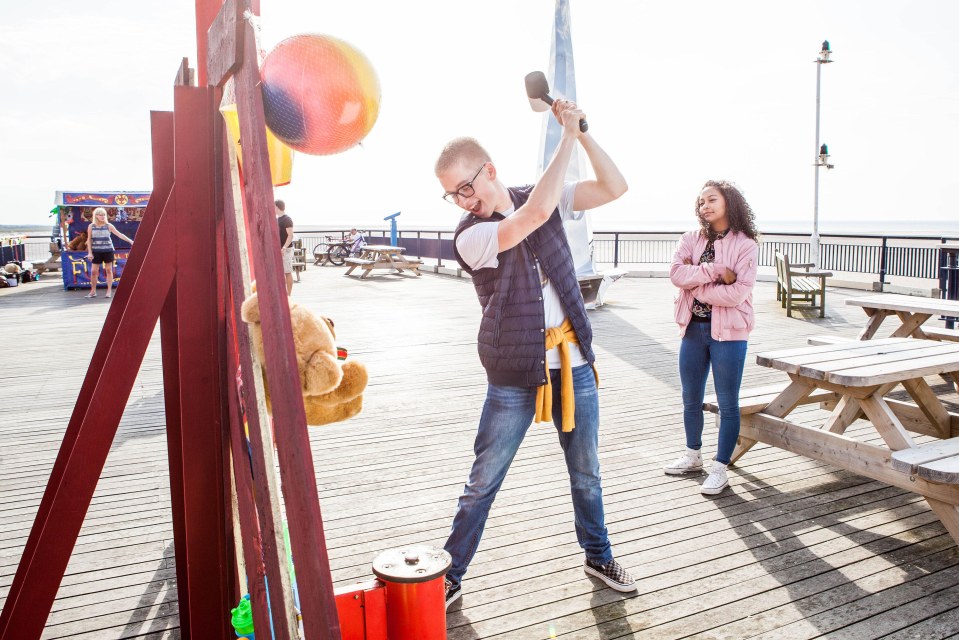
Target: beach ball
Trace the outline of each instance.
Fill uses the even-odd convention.
[[[345,41],[323,34],[301,34],[282,41],[268,54],[261,68],[262,91],[266,123],[275,136],[295,150],[314,155],[328,155],[338,153],[357,145],[371,130],[379,114],[380,88],[375,71],[365,55]]]

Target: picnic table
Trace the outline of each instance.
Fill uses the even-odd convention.
[[[419,271],[422,261],[418,259],[411,259],[403,255],[405,248],[387,245],[365,245],[360,256],[356,258],[346,258],[345,262],[350,266],[344,274],[348,276],[358,268],[363,269],[359,279],[365,279],[376,269],[385,269],[401,273],[408,271],[416,276],[420,275]]]
[[[787,373],[791,381],[784,386],[741,391],[741,434],[731,461],[739,459],[758,441],[923,495],[955,540],[959,543],[959,465],[954,476],[913,473],[913,462],[916,457],[944,459],[941,449],[933,455],[927,445],[917,445],[912,432],[940,439],[934,442],[957,454],[954,463],[959,464],[959,414],[948,411],[924,378],[935,374],[959,375],[959,343],[926,341],[907,338],[881,339],[804,347],[758,354],[756,363]],[[788,419],[791,412],[798,406],[817,402],[832,412],[820,426],[810,426]],[[860,417],[866,418],[884,442],[882,446],[843,435],[849,426]],[[913,402],[886,398],[887,393],[900,384],[906,389]],[[703,405],[708,411],[719,412],[714,399]],[[895,456],[905,456],[905,462],[894,462]]]
[[[907,337],[959,341],[959,331],[951,329],[923,328],[924,323],[934,316],[959,317],[959,301],[918,297],[895,294],[883,294],[885,295],[846,298],[846,305],[861,306],[869,318],[865,328],[859,333],[858,340],[871,340],[887,316],[897,315],[902,324],[889,337]]]

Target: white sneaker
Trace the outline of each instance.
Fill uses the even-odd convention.
[[[701,452],[697,450],[687,449],[683,456],[663,469],[666,475],[681,475],[702,472],[703,466]]]
[[[705,495],[716,495],[722,492],[725,488],[729,486],[727,470],[727,465],[714,461],[709,474],[701,488],[701,493]]]

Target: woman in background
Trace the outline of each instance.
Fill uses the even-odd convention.
[[[107,287],[105,298],[111,298],[112,288],[114,278],[113,269],[115,258],[115,250],[112,240],[112,235],[115,235],[128,243],[132,246],[133,240],[120,232],[108,221],[106,209],[99,207],[93,211],[93,219],[87,230],[87,260],[91,261],[91,292],[84,297],[89,298],[95,298],[100,265],[104,265],[106,283]]]
[[[702,472],[703,402],[707,377],[711,368],[719,407],[720,423],[717,452],[709,474],[701,488],[703,495],[720,494],[728,485],[727,470],[740,430],[739,394],[746,354],[748,337],[754,326],[752,292],[756,277],[758,254],[758,233],[753,212],[737,187],[727,181],[707,181],[696,200],[696,214],[701,228],[683,234],[673,258],[670,271],[671,282],[681,290],[675,304],[675,316],[682,338],[679,355],[679,365],[682,388],[686,450],[682,457],[663,469],[667,475],[678,475]]]

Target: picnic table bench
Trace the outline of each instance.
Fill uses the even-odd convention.
[[[893,467],[899,471],[907,474],[934,482],[952,484],[959,484],[959,438],[953,438],[948,440],[926,444],[912,449],[893,452]]]
[[[740,393],[741,433],[731,461],[735,463],[758,441],[923,495],[952,536],[959,543],[959,482],[945,480],[941,467],[957,457],[940,455],[943,450],[915,443],[912,432],[941,439],[935,443],[959,454],[959,414],[948,411],[924,378],[930,375],[959,373],[959,343],[916,340],[909,338],[887,338],[816,346],[760,353],[756,363],[785,372],[790,380],[779,387],[745,389]],[[801,424],[787,418],[797,406],[818,402],[831,413],[819,427]],[[885,447],[849,437],[844,433],[855,420],[865,417],[883,440]],[[901,384],[913,402],[889,399],[884,396]],[[719,412],[715,399],[704,402],[704,410]]]
[[[363,269],[359,279],[365,279],[376,269],[384,269],[401,273],[407,271],[419,277],[419,268],[423,262],[419,259],[412,259],[402,255],[406,248],[386,245],[365,245],[359,258],[346,258],[345,262],[350,266],[344,274],[349,276],[358,268]]]

